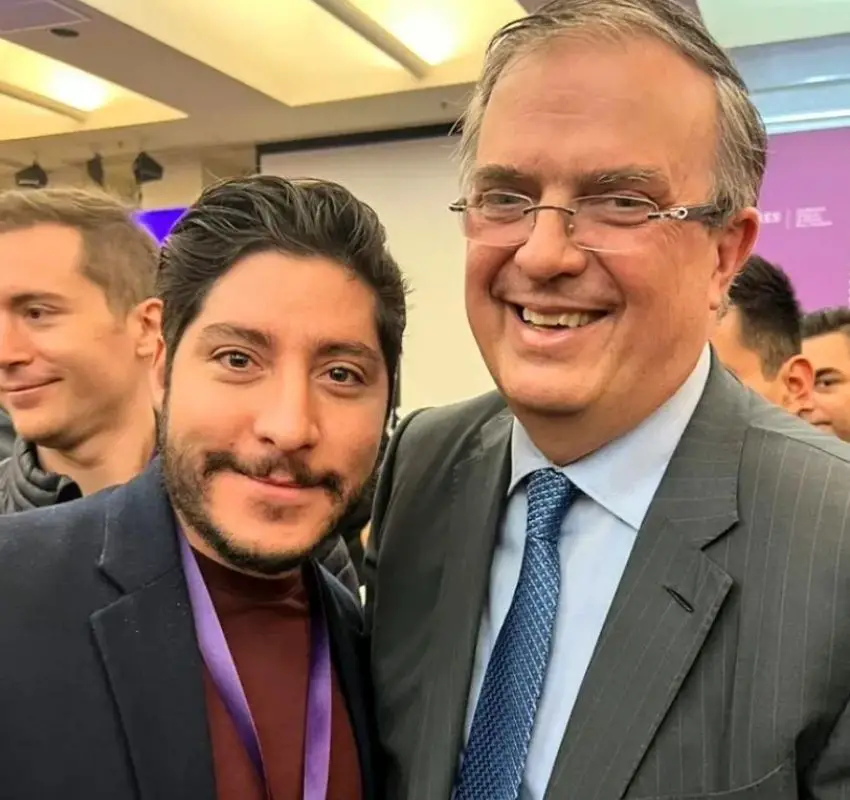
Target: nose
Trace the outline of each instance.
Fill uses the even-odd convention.
[[[588,252],[577,247],[572,238],[573,217],[568,211],[557,208],[545,208],[536,212],[536,218],[530,237],[515,253],[514,260],[517,266],[530,278],[543,282],[562,276],[577,276],[587,268],[589,256]]]
[[[13,315],[3,311],[0,315],[0,368],[6,369],[28,363],[33,359],[26,335],[22,332]]]
[[[254,424],[254,433],[260,441],[283,452],[294,452],[314,447],[319,438],[319,429],[315,397],[308,376],[300,377],[289,375],[278,380],[270,381],[260,400],[260,406],[256,412]]]
[[[815,405],[810,393],[805,393],[799,398],[796,413],[799,416],[803,419],[809,421],[814,421],[813,418],[815,414]]]
[[[813,391],[805,396],[805,400],[798,414],[803,419],[814,425],[823,426],[830,423],[830,418],[822,406],[817,400]]]

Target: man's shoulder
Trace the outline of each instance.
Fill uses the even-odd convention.
[[[476,440],[484,426],[495,417],[507,412],[505,401],[498,392],[495,391],[447,406],[427,408],[414,412],[403,421],[399,433],[401,442],[400,447],[407,451],[414,450],[418,453],[439,451],[448,448],[455,449],[467,447],[471,441]]]
[[[92,496],[60,504],[0,516],[0,575],[6,575],[24,565],[32,578],[33,572],[84,559],[93,564],[98,550],[102,547],[105,523],[108,511],[109,499],[114,489],[109,489]]]
[[[760,448],[781,449],[785,457],[793,460],[789,463],[774,459],[767,463],[762,459],[762,468],[772,470],[792,468],[797,465],[797,459],[803,459],[810,467],[836,469],[850,476],[850,445],[833,435],[824,432],[804,421],[776,407],[760,403],[754,410],[750,421],[748,438],[750,446],[757,443]],[[850,482],[846,487],[850,494]]]
[[[850,445],[778,409],[759,407],[751,420],[744,443],[739,480],[739,504],[741,509],[754,509],[750,525],[770,524],[775,534],[785,528],[791,535],[824,542],[831,539],[841,550],[850,551],[850,451]],[[832,552],[829,546],[819,548],[824,554]],[[785,523],[777,525],[781,518]]]

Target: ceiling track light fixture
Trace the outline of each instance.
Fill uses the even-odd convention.
[[[97,152],[93,157],[86,162],[85,166],[87,174],[91,181],[100,187],[104,187],[105,183],[105,171],[102,156]]]
[[[418,80],[424,78],[429,72],[429,64],[355,5],[348,0],[313,0],[313,2],[351,30],[370,43],[401,66]]]
[[[48,174],[40,165],[36,159],[31,166],[22,169],[15,173],[14,178],[16,186],[20,188],[37,189],[44,188],[48,183]]]
[[[133,162],[132,169],[134,178],[138,186],[163,179],[164,171],[162,165],[146,152],[142,151],[136,157]]]

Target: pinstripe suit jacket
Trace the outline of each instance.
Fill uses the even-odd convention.
[[[850,798],[850,530],[850,448],[759,400],[715,364],[702,398],[651,505],[615,597],[562,742],[547,792],[547,800],[770,800]],[[388,800],[448,800],[459,754],[478,627],[509,474],[510,415],[494,393],[453,407],[424,411],[405,420],[390,448],[377,495],[368,565],[374,678],[380,736],[387,755]],[[672,588],[685,603],[678,603],[664,587]]]

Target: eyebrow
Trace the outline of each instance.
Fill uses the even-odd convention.
[[[471,178],[471,184],[474,185],[480,183],[502,183],[513,184],[532,181],[532,176],[515,168],[499,165],[491,164],[476,168]]]
[[[361,342],[351,341],[328,340],[318,342],[316,352],[320,357],[331,358],[346,357],[365,360],[378,365],[383,363],[383,358],[381,354],[371,347]]]
[[[816,370],[815,374],[815,378],[821,378],[826,376],[833,375],[841,377],[842,373],[837,369],[829,367]]]
[[[659,169],[638,165],[626,165],[612,169],[597,169],[578,173],[571,177],[578,186],[597,186],[653,183],[668,186],[668,179]],[[519,184],[540,183],[533,174],[523,172],[515,167],[492,164],[476,169],[472,177],[472,184],[482,183],[487,184]]]
[[[12,297],[11,304],[14,307],[20,307],[40,302],[63,303],[68,300],[61,295],[53,292],[26,292],[17,294]]]
[[[613,170],[601,170],[588,172],[581,177],[583,181],[597,185],[636,183],[644,184],[649,183],[660,183],[667,184],[667,177],[657,169],[635,165],[629,165]]]
[[[237,340],[245,344],[267,351],[273,350],[275,346],[275,337],[266,331],[230,323],[213,323],[204,328],[199,337],[202,342],[209,343],[219,342],[223,340]],[[318,339],[313,344],[314,353],[321,358],[337,358],[341,357],[358,358],[379,364],[383,363],[383,357],[378,351],[362,342],[354,340]]]
[[[201,332],[199,338],[203,342],[210,343],[220,340],[237,340],[248,345],[267,350],[272,349],[274,343],[272,337],[266,332],[256,329],[229,323],[214,323],[205,327]]]

